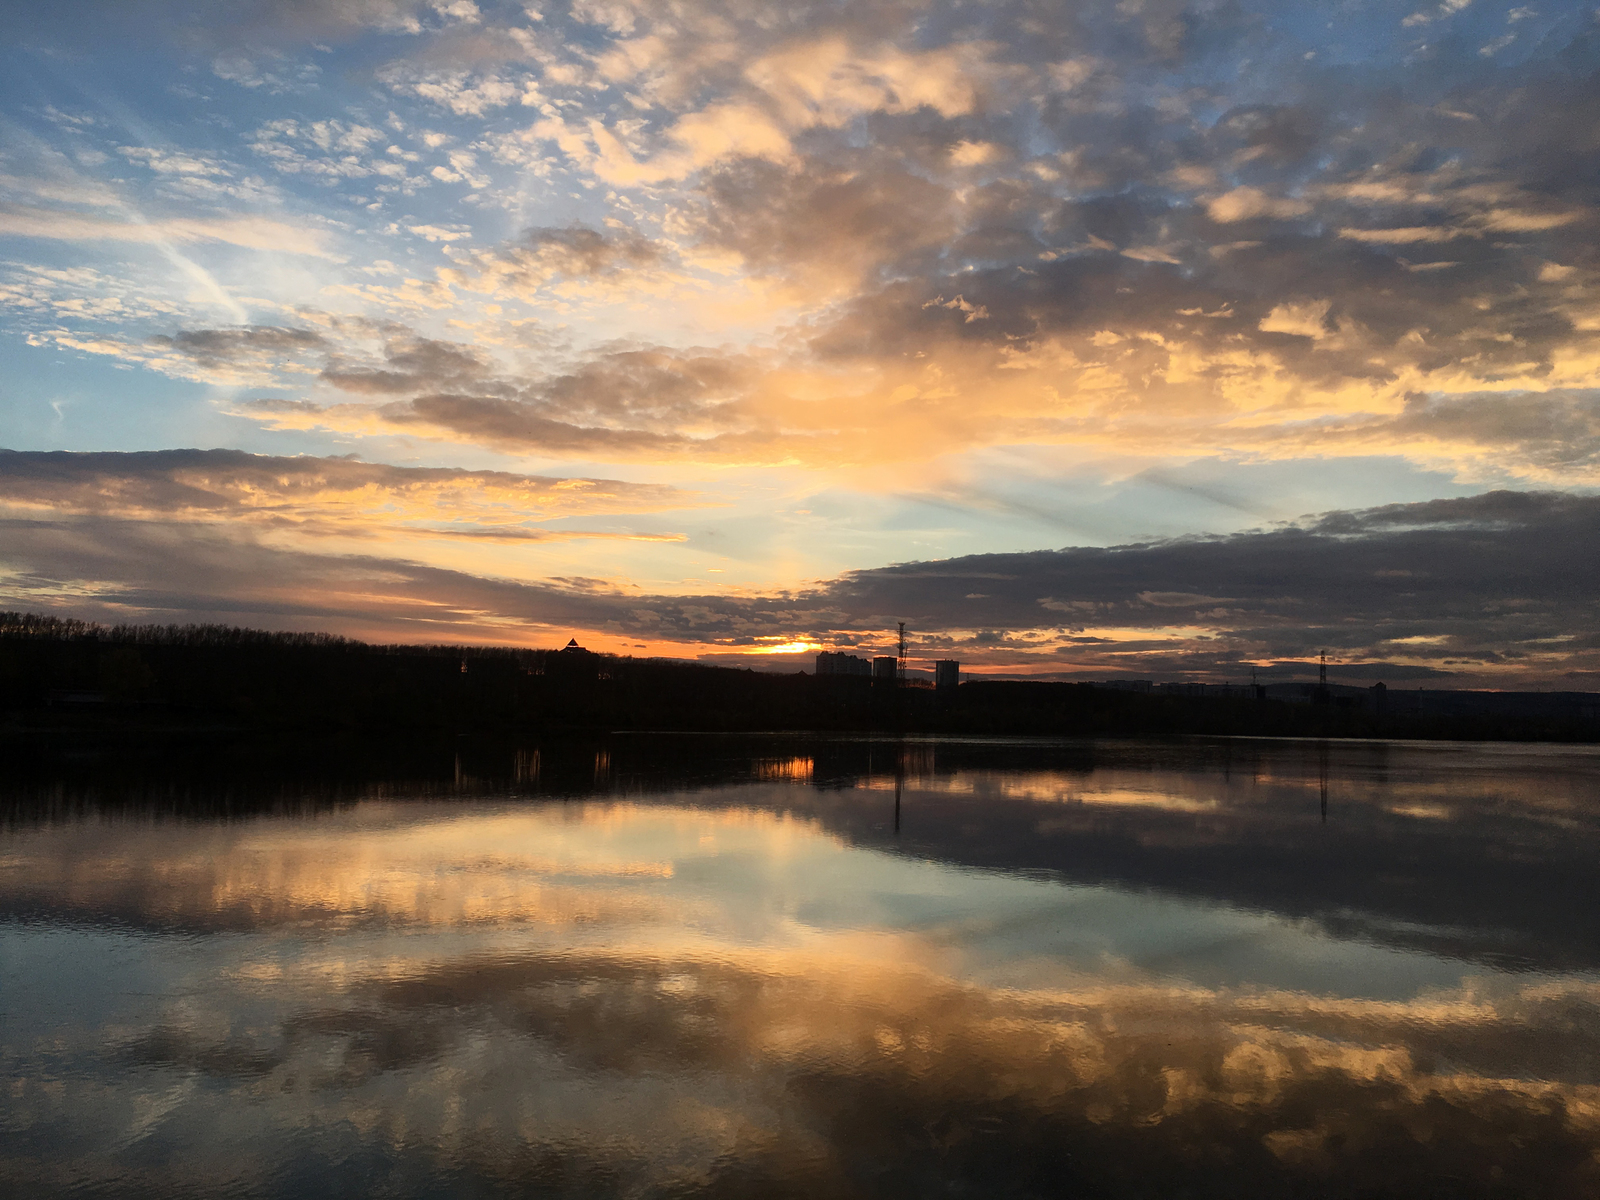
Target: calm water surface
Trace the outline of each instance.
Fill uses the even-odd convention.
[[[1593,749],[1216,741],[1181,745],[682,738],[294,758],[265,751],[14,756],[0,802],[0,1191],[16,1196],[1551,1196],[1600,1196],[1600,759]]]

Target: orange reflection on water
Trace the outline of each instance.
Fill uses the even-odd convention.
[[[783,846],[817,838],[834,845],[813,823],[789,816],[735,809],[708,814],[693,810],[612,802],[567,808],[541,806],[466,812],[458,805],[377,803],[315,820],[264,820],[241,825],[179,828],[123,822],[91,829],[60,825],[14,836],[4,884],[10,895],[47,899],[67,911],[100,907],[138,910],[144,917],[206,924],[364,917],[440,926],[479,922],[583,922],[682,918],[683,900],[604,883],[671,880],[677,855],[690,848],[691,857],[731,850],[782,858]]]
[[[87,1184],[116,1191],[129,1147],[164,1138],[169,1160],[233,1184],[296,1138],[330,1156],[425,1154],[432,1168],[532,1189],[555,1168],[585,1196],[715,1189],[851,1196],[880,1164],[994,1191],[1029,1163],[1137,1162],[1159,1194],[1175,1194],[1195,1165],[1261,1183],[1255,1195],[1294,1195],[1332,1171],[1355,1193],[1396,1194],[1451,1162],[1504,1171],[1548,1195],[1575,1195],[1600,1180],[1600,979],[1591,968],[1515,973],[1356,937],[1340,940],[1309,920],[1156,890],[1079,885],[870,849],[835,831],[884,798],[798,786],[816,774],[810,755],[752,761],[753,784],[688,801],[369,803],[331,814],[230,823],[69,823],[8,833],[0,898],[56,915],[48,937],[111,946],[149,976],[153,1002],[108,998],[104,1014],[60,1024],[42,975],[37,1028],[8,1027],[0,1060],[14,1129],[71,1131],[72,1167]],[[970,797],[972,825],[1014,803],[1030,842],[1074,835],[1074,809],[1152,822],[1126,835],[1128,844],[1208,845],[1234,785],[1212,776],[1151,778],[1111,770],[1088,774],[965,771],[932,777],[906,796],[909,825],[931,821],[928,797]],[[1401,788],[1373,810],[1426,804]]]
[[[753,778],[763,782],[788,782],[807,783],[811,781],[814,771],[814,759],[809,756],[793,756],[781,759],[757,759],[752,766]]]

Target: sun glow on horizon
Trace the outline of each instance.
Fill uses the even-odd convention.
[[[824,647],[819,643],[802,640],[794,640],[775,645],[760,646],[751,648],[742,652],[747,654],[764,655],[812,653],[819,651]]]

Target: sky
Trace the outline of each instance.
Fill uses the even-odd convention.
[[[1600,688],[1600,257],[1600,20],[1594,7],[1553,3],[899,2],[352,0],[6,3],[0,101],[0,607],[102,620],[326,630],[369,640],[584,646],[777,670],[809,669],[816,649],[884,652],[906,620],[914,668],[951,656],[967,671],[1064,679],[1302,677],[1326,650],[1334,680],[1430,686]]]

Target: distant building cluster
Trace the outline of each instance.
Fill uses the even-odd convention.
[[[823,651],[816,654],[815,667],[815,674],[819,676],[828,675],[858,676],[869,677],[874,673],[872,663],[860,657],[842,652]]]
[[[815,657],[815,674],[819,676],[847,676],[868,677],[876,681],[896,682],[901,679],[900,660],[894,656],[882,655],[868,659],[838,651],[821,651]],[[934,663],[934,686],[941,691],[953,690],[959,686],[960,664],[958,660],[940,660]]]

